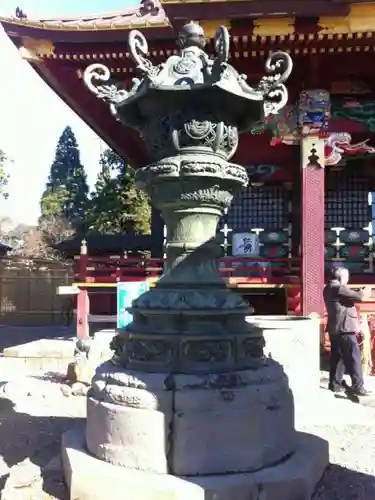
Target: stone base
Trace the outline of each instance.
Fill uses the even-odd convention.
[[[266,360],[260,368],[219,374],[188,374],[144,373],[125,370],[110,363],[105,363],[98,368],[88,395],[86,431],[86,442],[89,452],[100,459],[122,467],[162,474],[170,473],[179,476],[240,473],[260,470],[279,462],[295,450],[296,442],[293,396],[281,366],[273,360]]]
[[[250,316],[246,318],[248,323],[256,326],[262,328],[266,345],[264,351],[265,355],[277,361],[282,365],[285,372],[288,377],[289,385],[293,393],[296,402],[308,399],[310,395],[319,389],[320,381],[320,320],[313,319],[300,316]]]
[[[64,433],[62,441],[62,457],[65,479],[70,492],[70,500],[108,500],[109,491],[111,500],[125,500],[131,497],[134,500],[274,500],[310,500],[316,484],[320,480],[329,461],[328,442],[310,434],[298,433],[298,445],[295,453],[281,464],[253,473],[230,474],[183,478],[165,474],[158,474],[132,470],[123,467],[115,466],[95,458],[86,451],[84,430],[81,426]]]

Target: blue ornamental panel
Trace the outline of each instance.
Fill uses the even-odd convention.
[[[369,232],[366,230],[344,230],[346,231],[341,231],[339,235],[340,242],[347,244],[360,244],[367,243],[369,240]]]

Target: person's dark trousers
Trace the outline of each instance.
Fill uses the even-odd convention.
[[[342,389],[342,385],[343,377],[345,373],[345,368],[341,350],[340,341],[339,335],[330,335],[330,345],[331,343],[330,352],[330,361],[329,384],[329,389],[334,391],[338,391]]]
[[[351,378],[352,382],[351,389],[356,390],[362,389],[364,384],[363,379],[362,369],[360,348],[355,334],[340,334],[336,335],[331,335],[331,352],[330,375],[330,388],[335,389],[341,387],[343,376],[346,371]]]

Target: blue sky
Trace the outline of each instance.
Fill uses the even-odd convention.
[[[9,190],[10,194],[8,201],[0,200],[0,217],[8,216],[18,223],[34,224],[39,216],[39,203],[54,155],[54,150],[58,139],[65,126],[70,125],[75,133],[80,147],[82,161],[85,166],[90,184],[94,184],[99,168],[99,156],[102,145],[99,139],[70,108],[65,105],[44,83],[26,62],[21,59],[17,51],[0,28],[0,59],[3,70],[6,70],[6,78],[0,78],[0,146],[13,161],[8,168],[11,175]],[[21,7],[30,18],[65,15],[76,15],[102,12],[124,8],[140,3],[133,0],[22,0],[18,2],[10,0],[0,0],[0,15],[5,16],[11,15],[17,6]]]

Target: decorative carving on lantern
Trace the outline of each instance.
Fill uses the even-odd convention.
[[[135,108],[141,109],[141,104],[136,105],[137,101],[142,100],[148,94],[158,91],[175,91],[179,93],[203,92],[210,91],[211,95],[219,96],[230,93],[234,102],[248,101],[252,103],[253,111],[247,119],[250,109],[236,111],[241,116],[240,130],[247,130],[254,124],[254,115],[261,121],[270,114],[275,114],[287,103],[288,93],[284,84],[292,70],[292,61],[289,55],[283,52],[275,52],[267,60],[265,66],[266,74],[255,88],[246,83],[246,75],[240,74],[228,63],[229,53],[229,32],[223,25],[218,29],[214,41],[216,57],[212,60],[204,50],[205,42],[204,30],[198,24],[190,23],[182,28],[179,36],[180,54],[171,56],[165,62],[155,66],[147,59],[148,45],[145,37],[141,32],[134,30],[129,35],[129,50],[137,66],[137,70],[143,79],[134,78],[132,88],[126,92],[115,80],[111,80],[110,72],[106,66],[99,64],[90,65],[84,72],[84,80],[89,89],[99,97],[113,104],[119,118],[135,128],[142,130],[142,115],[130,112]],[[125,106],[129,108],[129,112],[124,110]]]
[[[229,63],[230,39],[228,30],[222,25],[217,31],[214,41],[215,58],[211,58],[205,51],[206,38],[202,27],[195,23],[189,23],[182,28],[178,38],[179,52],[157,66],[148,59],[148,44],[142,33],[133,30],[129,35],[129,50],[139,73],[128,90],[112,77],[108,68],[98,64],[91,65],[84,72],[84,82],[96,96],[108,103],[112,112],[119,121],[139,132],[149,153],[150,163],[136,171],[136,184],[148,193],[154,206],[160,209],[167,227],[167,265],[163,275],[154,287],[134,301],[131,309],[133,320],[113,343],[116,362],[127,367],[149,371],[177,370],[187,373],[206,371],[217,372],[263,364],[261,331],[256,331],[244,320],[253,310],[240,295],[231,293],[219,273],[217,261],[222,252],[216,240],[217,222],[228,208],[236,191],[249,183],[246,168],[230,162],[237,149],[240,134],[261,123],[272,113],[276,113],[286,104],[288,95],[285,83],[292,70],[292,61],[289,55],[279,52],[272,54],[265,64],[265,75],[255,87],[249,86],[245,76],[238,73]],[[219,332],[226,336],[219,343]]]

